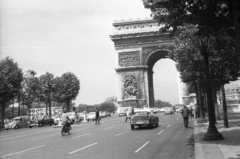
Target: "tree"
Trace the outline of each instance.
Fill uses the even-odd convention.
[[[108,102],[113,103],[117,102],[117,97],[115,96],[110,97],[106,98],[105,102]]]
[[[40,76],[39,79],[39,83],[37,91],[38,97],[39,100],[45,102],[46,104],[46,114],[48,114],[47,110],[47,106],[49,106],[49,114],[50,118],[52,114],[51,111],[51,102],[54,100],[53,95],[53,94],[55,91],[54,75],[48,72],[45,74]]]
[[[155,102],[155,106],[159,108],[164,107],[172,107],[172,105],[168,102],[167,102],[160,100],[156,100]]]
[[[61,77],[57,77],[55,80],[56,86],[56,91],[54,95],[55,99],[59,102],[62,102],[66,104],[67,111],[70,111],[70,107],[71,101],[75,99],[79,92],[80,88],[80,82],[76,76],[72,73],[70,72],[66,72],[68,73],[64,73]]]
[[[22,70],[19,68],[17,63],[14,63],[14,61],[8,57],[0,61],[0,105],[2,110],[1,111],[1,120],[4,121],[5,116],[5,112],[6,104],[16,96],[21,86],[21,83],[23,80]],[[3,125],[2,126],[3,128]]]
[[[114,112],[116,109],[116,107],[114,103],[110,102],[105,102],[101,104],[100,103],[99,110],[101,111],[105,111]]]
[[[30,108],[31,108],[34,101],[36,100],[37,96],[37,92],[39,84],[39,79],[36,77],[35,76],[36,73],[34,71],[30,70],[29,70],[24,78],[23,82],[22,83],[22,92],[21,90],[22,103],[27,106],[27,113],[28,113]]]
[[[223,28],[228,30],[228,33],[236,37],[235,43],[238,48],[238,54],[240,59],[240,17],[240,4],[239,0],[201,0],[197,1],[191,0],[178,0],[180,1],[172,0],[142,0],[145,8],[152,10],[152,16],[160,22],[166,25],[161,29],[164,31],[168,30],[169,28],[173,28],[174,33],[178,28],[180,26],[186,23],[191,24],[197,25],[199,30],[199,34],[212,34],[217,32]]]

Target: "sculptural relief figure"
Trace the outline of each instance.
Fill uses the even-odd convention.
[[[124,82],[124,99],[134,98],[136,99],[138,95],[138,91],[139,92],[137,87],[137,83],[136,79],[132,76],[128,76],[128,78],[127,76]]]

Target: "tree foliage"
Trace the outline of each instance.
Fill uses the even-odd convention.
[[[8,102],[16,96],[19,91],[20,87],[21,87],[21,83],[23,80],[22,70],[18,67],[18,64],[8,57],[0,61],[0,105],[2,109],[2,113],[1,115],[2,119],[1,120],[3,121],[5,115],[5,111],[6,103]]]
[[[27,72],[26,76],[24,76],[24,79],[22,83],[22,89],[21,93],[22,103],[28,107],[29,110],[31,108],[34,101],[36,101],[37,97],[37,91],[39,87],[39,79],[36,77],[35,76],[36,73],[34,71],[30,70],[28,71]]]
[[[67,111],[71,110],[70,109],[70,105],[71,101],[75,99],[79,92],[80,88],[80,82],[76,76],[72,73],[70,72],[66,72],[68,73],[64,73],[61,77],[58,77],[55,79],[56,87],[55,95],[54,95],[57,101],[61,102],[66,103]]]
[[[161,31],[170,31],[173,33],[175,32],[185,24],[192,24],[197,26],[198,31],[196,34],[201,37],[205,37],[209,35],[213,35],[216,36],[222,29],[226,29],[228,34],[234,36],[237,34],[236,42],[238,49],[238,54],[240,58],[240,45],[239,47],[240,39],[240,4],[239,0],[189,0],[142,0],[145,8],[152,10],[152,16],[156,19],[161,23],[164,23],[165,27],[161,28]]]
[[[49,116],[51,116],[51,102],[54,100],[53,95],[53,94],[55,91],[54,75],[48,72],[45,74],[40,76],[39,79],[39,86],[37,91],[39,100],[45,102],[47,107],[48,104],[49,108]],[[47,111],[46,113],[48,113]]]
[[[114,112],[116,109],[116,107],[114,103],[110,102],[103,102],[105,103],[101,103],[99,107],[100,112],[101,111],[105,111]]]
[[[155,107],[161,108],[162,107],[170,107],[173,105],[171,104],[168,102],[167,102],[160,100],[155,100]]]
[[[117,102],[117,97],[115,96],[110,97],[106,98],[105,102],[113,103]]]

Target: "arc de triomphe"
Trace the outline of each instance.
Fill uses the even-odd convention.
[[[159,26],[158,22],[152,19],[139,19],[135,20],[129,20],[115,21],[113,25],[115,29],[114,34],[109,36],[114,43],[114,45],[118,58],[118,67],[116,68],[117,78],[117,101],[119,107],[133,106],[138,107],[154,107],[154,95],[153,76],[153,72],[152,70],[155,63],[159,60],[163,58],[167,58],[167,55],[171,50],[168,49],[167,44],[173,43],[173,38],[167,33],[165,34],[159,33]],[[178,77],[175,78],[178,78],[179,94],[179,104],[182,104],[182,97],[187,95],[184,90],[186,89]]]

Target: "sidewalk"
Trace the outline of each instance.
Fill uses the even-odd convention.
[[[238,115],[230,115],[228,116],[229,128],[225,128],[223,122],[223,120],[217,122],[216,126],[219,132],[223,135],[224,139],[225,140],[213,141],[203,141],[203,137],[204,135],[207,131],[208,126],[208,122],[206,123],[198,123],[195,119],[194,124],[194,132],[195,152],[195,159],[240,159],[240,114],[236,114]]]

